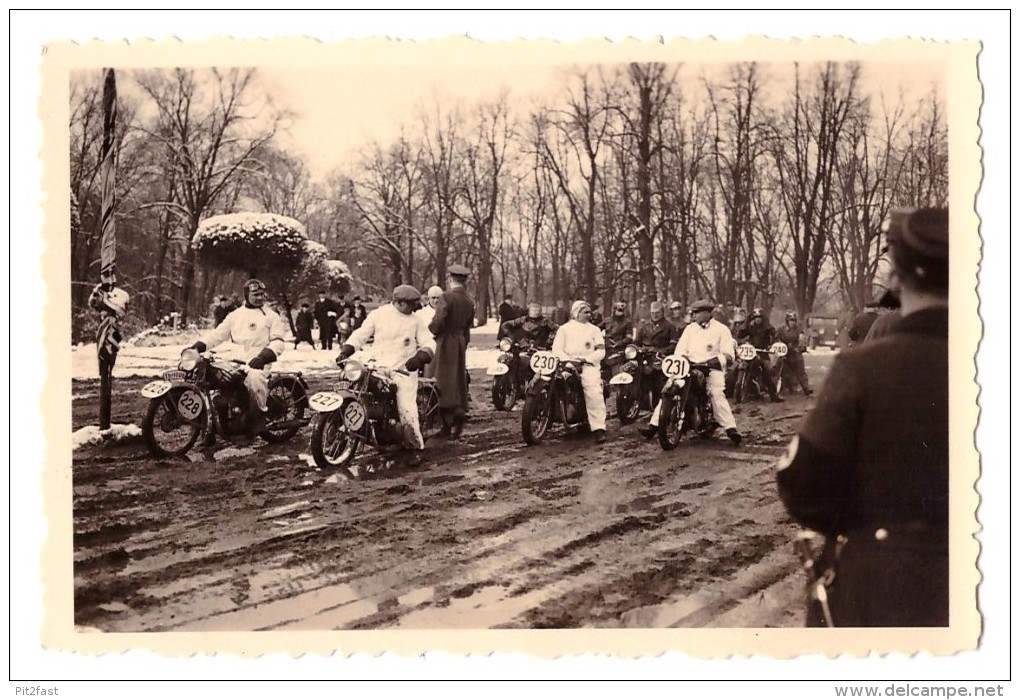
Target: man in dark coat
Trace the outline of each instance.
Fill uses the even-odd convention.
[[[324,291],[320,295],[313,308],[313,315],[319,327],[319,336],[322,349],[332,349],[333,345],[333,341],[336,334],[337,305],[333,300],[329,298]]]
[[[803,356],[806,351],[806,334],[798,323],[798,317],[795,311],[790,311],[785,314],[784,326],[777,331],[777,338],[786,345],[788,349],[787,354],[783,360],[782,376],[785,377],[783,387],[786,392],[792,389],[795,383],[800,385],[805,396],[809,396],[813,394],[807,375]]]
[[[301,342],[306,342],[312,346],[313,350],[316,348],[312,337],[313,317],[307,302],[301,304],[301,306],[295,320],[295,326],[296,334],[294,344],[295,350]]]
[[[894,213],[888,233],[896,279],[900,289],[902,318],[886,336],[836,358],[814,409],[799,430],[777,475],[780,496],[792,516],[802,524],[827,536],[826,557],[815,571],[827,584],[826,603],[815,601],[809,614],[808,625],[828,624],[853,627],[877,626],[900,627],[949,626],[949,510],[948,307],[949,247],[947,209],[921,209]]]
[[[854,317],[848,330],[848,337],[851,342],[851,347],[855,347],[864,341],[872,325],[877,319],[879,315],[877,305],[873,302],[868,302],[864,307],[864,309]]]
[[[626,302],[620,301],[614,304],[612,315],[604,321],[602,328],[605,332],[607,353],[616,351],[633,341],[634,325],[626,312]]]
[[[652,348],[671,355],[679,336],[675,326],[666,319],[662,303],[657,301],[652,301],[649,308],[650,318],[640,325],[637,332],[636,341],[639,346]]]
[[[213,326],[219,326],[230,312],[232,309],[229,301],[226,296],[220,296],[218,299],[218,303],[213,308]]]
[[[435,374],[440,394],[439,404],[444,426],[439,435],[448,435],[456,439],[460,437],[466,418],[468,395],[466,352],[474,319],[475,305],[467,294],[465,286],[469,270],[462,265],[453,265],[449,268],[450,282],[449,287],[437,305],[433,319],[428,326],[436,339]]]

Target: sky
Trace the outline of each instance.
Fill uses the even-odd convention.
[[[997,679],[1006,677],[1013,612],[1009,605],[1010,506],[1009,453],[1011,382],[996,381],[1009,366],[1011,342],[1009,214],[1011,149],[1009,135],[1011,67],[1009,15],[964,11],[784,12],[769,10],[739,12],[701,11],[504,13],[399,11],[336,15],[290,11],[269,15],[254,12],[195,12],[182,3],[180,12],[93,11],[13,12],[10,18],[10,200],[12,232],[18,231],[17,264],[9,264],[10,299],[17,304],[4,334],[18,328],[18,339],[3,338],[20,368],[10,376],[10,396],[23,398],[18,411],[1,420],[18,439],[10,445],[19,467],[10,471],[10,523],[18,523],[18,536],[10,538],[10,678],[38,680],[52,678],[306,678],[426,676],[470,679],[498,677],[669,678],[926,679]],[[312,36],[327,42],[352,37],[385,36],[419,40],[465,34],[486,41],[507,41],[522,37],[550,37],[563,42],[592,37],[653,39],[668,32],[731,39],[755,34],[797,39],[841,34],[862,42],[904,36],[981,40],[980,73],[987,89],[982,117],[985,181],[977,201],[986,245],[980,285],[985,336],[977,359],[983,411],[976,438],[983,455],[981,539],[983,545],[981,607],[986,617],[979,650],[941,659],[928,656],[829,660],[817,656],[777,663],[764,659],[738,659],[715,663],[674,654],[629,661],[591,655],[545,662],[515,654],[471,659],[431,653],[428,658],[307,657],[296,661],[280,653],[253,660],[222,655],[174,659],[142,651],[93,657],[43,648],[39,634],[43,618],[39,553],[51,525],[43,515],[40,481],[49,426],[39,411],[41,378],[47,376],[47,360],[66,352],[44,334],[47,290],[40,261],[44,252],[40,152],[43,146],[38,111],[42,46],[53,41],[136,41],[149,37],[195,41],[228,34],[235,37]],[[785,685],[759,683],[753,691],[764,698],[831,696],[832,683]],[[104,684],[76,687],[75,697],[137,697],[138,686]],[[160,697],[181,691],[178,685],[140,689]],[[716,687],[703,688],[696,696],[720,694]],[[492,685],[485,694],[499,694],[501,687]],[[747,684],[732,689],[746,695]],[[620,686],[604,687],[606,696]],[[315,693],[313,685],[298,690]]]
[[[561,103],[568,74],[578,64],[572,63],[537,63],[518,56],[512,61],[497,63],[447,62],[439,65],[424,63],[381,63],[319,68],[260,67],[260,83],[278,105],[294,114],[286,132],[278,137],[285,148],[304,155],[313,177],[318,180],[335,168],[350,169],[356,162],[358,152],[375,141],[385,144],[398,138],[402,126],[413,131],[420,127],[422,110],[434,111],[436,105],[468,107],[495,99],[505,90],[510,97],[511,110],[523,117],[535,103]],[[940,62],[864,61],[861,88],[895,102],[904,94],[907,100],[917,99],[934,86],[944,93],[945,75]],[[766,60],[760,66],[766,99],[773,102],[785,98],[793,73],[792,62],[770,63]],[[724,76],[727,64],[689,62],[679,67],[680,86],[700,93],[699,79],[703,76]]]

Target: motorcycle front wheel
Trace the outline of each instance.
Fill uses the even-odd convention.
[[[320,413],[315,417],[312,431],[310,447],[314,461],[319,468],[326,469],[346,468],[355,457],[360,443],[359,439],[349,434],[343,424],[343,418],[340,411],[335,411],[328,413]]]
[[[287,441],[296,435],[303,425],[305,409],[304,390],[298,382],[284,379],[275,379],[270,382],[267,403],[267,428],[259,435],[269,443],[278,443]],[[273,427],[281,424],[284,427]]]
[[[544,393],[530,395],[526,397],[522,413],[522,432],[525,442],[529,445],[536,445],[542,441],[552,423],[552,406],[548,396]]]
[[[204,408],[195,420],[189,421],[181,417],[176,407],[177,400],[188,387],[178,387],[159,397],[150,400],[142,429],[145,442],[150,454],[156,457],[172,457],[183,456],[192,448],[207,428],[208,414]]]
[[[658,428],[658,440],[663,450],[669,451],[674,449],[680,444],[683,433],[685,429],[682,404],[683,398],[667,392],[663,395]]]
[[[616,399],[617,416],[621,424],[628,424],[636,420],[640,412],[640,405],[636,395],[637,391],[632,383],[619,387]]]
[[[509,374],[495,376],[492,386],[491,392],[493,404],[497,411],[510,411],[516,402],[516,392]]]

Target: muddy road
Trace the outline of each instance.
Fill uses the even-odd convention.
[[[587,436],[550,436],[541,447],[525,447],[520,436],[520,401],[509,414],[493,410],[488,398],[489,378],[473,370],[471,420],[461,441],[430,440],[425,464],[413,470],[396,469],[353,480],[309,466],[308,427],[289,443],[228,450],[187,460],[153,460],[140,442],[81,447],[73,456],[74,587],[76,625],[107,631],[339,629],[395,628],[764,627],[800,626],[802,579],[790,540],[798,528],[786,517],[774,486],[774,464],[812,400],[793,394],[783,404],[745,403],[735,409],[745,442],[737,448],[724,439],[686,442],[670,454],[611,417],[608,443],[598,446]],[[116,379],[113,422],[141,424],[146,402],[136,393],[147,379]],[[96,423],[98,382],[77,380],[73,386],[73,428]],[[814,386],[821,384],[832,356],[806,358]],[[382,461],[368,449],[355,462],[362,468]],[[311,389],[324,388],[328,377],[311,375]]]

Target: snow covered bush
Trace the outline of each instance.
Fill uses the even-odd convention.
[[[205,264],[221,269],[244,271],[253,276],[269,272],[286,274],[298,268],[306,256],[307,239],[304,225],[292,218],[274,214],[245,212],[210,217],[201,223],[191,243],[201,261]]]

